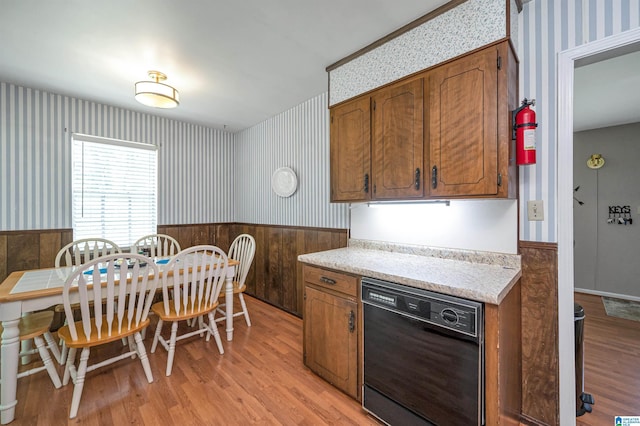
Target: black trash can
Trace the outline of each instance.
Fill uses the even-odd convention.
[[[592,411],[592,405],[595,401],[591,395],[584,392],[584,321],[585,315],[583,307],[575,302],[574,304],[574,321],[575,343],[575,364],[576,398],[576,415],[577,417]]]

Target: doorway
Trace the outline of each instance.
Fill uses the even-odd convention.
[[[640,41],[640,28],[602,39],[561,52],[558,57],[558,135],[558,164],[564,166],[558,168],[558,295],[558,308],[559,384],[560,424],[575,425],[575,370],[573,314],[574,293],[574,284],[573,209],[574,205],[573,192],[573,126],[574,68],[589,61],[596,62],[606,58],[620,55],[626,50],[636,49]]]

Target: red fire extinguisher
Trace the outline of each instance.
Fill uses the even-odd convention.
[[[513,120],[512,127],[513,137],[516,141],[516,164],[521,165],[536,164],[536,152],[535,129],[538,125],[536,122],[536,112],[528,107],[535,105],[535,99],[529,101],[525,98],[522,102],[522,106],[512,112]]]

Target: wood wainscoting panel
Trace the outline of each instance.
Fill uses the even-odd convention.
[[[55,258],[60,249],[71,242],[73,237],[73,231],[64,231],[59,233],[41,233],[39,237],[40,241],[39,253],[40,261],[39,268],[51,268],[55,266]]]
[[[57,252],[65,245],[72,241],[72,237],[73,233],[71,229],[48,229],[44,230],[0,231],[0,283],[13,271],[53,267]]]
[[[229,238],[230,242],[238,235],[245,233],[252,235],[256,241],[256,253],[253,264],[246,279],[247,288],[246,292],[262,300],[300,317],[303,315],[303,288],[302,267],[297,261],[298,255],[337,248],[346,247],[348,240],[348,229],[307,228],[270,225],[233,224],[230,228]]]
[[[290,312],[304,312],[298,309],[298,301],[303,300],[304,294],[297,285],[297,256],[298,256],[296,243],[298,230],[287,228],[283,228],[282,233],[282,246],[281,261],[283,266],[281,272],[282,282],[291,284],[283,287],[282,301],[284,306],[286,306]]]
[[[228,230],[226,233],[221,229],[228,229],[231,224],[190,224],[186,225],[158,225],[157,230],[158,233],[168,235],[176,239],[180,245],[182,249],[188,248],[197,245],[205,245],[209,244],[218,246],[226,252],[228,249]],[[220,238],[217,236],[220,232]]]
[[[18,270],[22,270],[39,268],[40,262],[40,234],[35,232],[20,234],[9,234],[7,238],[7,262],[10,267],[9,273]]]
[[[559,397],[557,293],[558,278],[557,244],[519,241],[519,249],[522,259],[521,295],[522,299],[522,419],[525,424],[540,425],[557,425],[559,421]]]
[[[311,228],[237,223],[221,223],[213,224],[159,225],[156,232],[173,236],[183,249],[200,244],[213,244],[228,252],[229,247],[234,238],[243,233],[248,233],[256,239],[256,253],[253,264],[247,276],[247,293],[291,313],[301,317],[303,313],[303,289],[302,270],[297,260],[298,255],[337,248],[346,247],[348,240],[348,229]],[[18,270],[52,267],[57,253],[63,246],[72,241],[73,233],[72,229],[54,229],[48,230],[0,231],[0,283],[12,272]]]

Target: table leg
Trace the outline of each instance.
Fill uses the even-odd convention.
[[[15,408],[17,404],[16,394],[17,388],[17,377],[20,347],[19,334],[19,319],[4,321],[2,324],[4,329],[2,334],[1,345],[1,371],[0,375],[2,382],[0,400],[0,420],[1,424],[7,424],[14,420],[15,414]]]
[[[226,326],[227,340],[232,342],[233,338],[233,279],[233,274],[228,273],[225,282],[225,299],[226,307],[225,305],[226,321]]]

